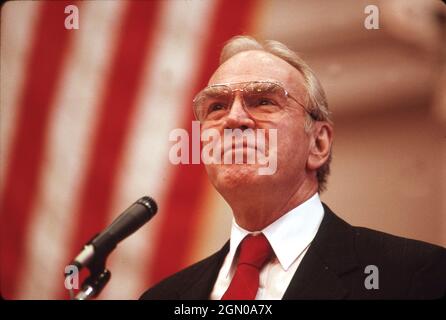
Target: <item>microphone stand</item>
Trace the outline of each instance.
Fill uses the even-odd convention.
[[[111,272],[106,268],[105,264],[108,254],[112,250],[104,250],[97,252],[92,262],[87,265],[90,272],[90,276],[83,281],[81,289],[75,297],[72,287],[70,290],[70,300],[89,300],[98,296],[111,278]]]
[[[88,300],[93,298],[100,294],[100,293],[108,282],[111,276],[110,270],[104,269],[103,271],[96,273],[92,274],[83,282],[81,291],[75,296],[73,300]]]

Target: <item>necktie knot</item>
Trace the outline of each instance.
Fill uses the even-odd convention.
[[[266,237],[262,234],[255,236],[249,235],[243,240],[240,246],[240,252],[238,262],[238,266],[242,264],[247,264],[252,266],[260,270],[270,257],[272,253],[272,249]]]

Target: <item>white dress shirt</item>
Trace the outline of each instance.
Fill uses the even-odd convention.
[[[235,273],[238,256],[236,256],[237,249],[242,240],[248,235],[262,233],[266,236],[273,250],[275,255],[262,269],[259,276],[259,289],[256,296],[256,300],[281,299],[289,285],[299,265],[318,230],[324,214],[324,210],[319,197],[318,192],[305,202],[290,211],[262,230],[257,232],[250,232],[238,226],[234,218],[232,224],[230,242],[230,249],[224,261],[220,270],[215,284],[210,296],[211,300],[220,300],[223,295],[226,291]]]

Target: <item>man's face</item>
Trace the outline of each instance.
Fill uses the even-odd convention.
[[[265,140],[265,147],[269,152],[277,155],[277,169],[273,175],[259,175],[258,169],[265,165],[257,164],[207,164],[206,169],[211,181],[218,191],[228,200],[236,193],[240,194],[252,190],[260,197],[274,190],[296,188],[304,179],[309,151],[309,138],[304,129],[306,114],[302,107],[296,102],[290,98],[286,99],[286,105],[282,116],[260,121],[246,112],[242,105],[241,93],[237,92],[229,113],[219,122],[211,126],[223,136],[224,129],[264,129],[266,133]],[[246,51],[233,56],[218,68],[209,81],[209,85],[246,82],[251,81],[269,81],[279,83],[295,98],[302,104],[305,104],[306,90],[303,77],[299,71],[278,57],[262,51]],[[277,130],[277,143],[271,140],[269,132],[272,128]],[[209,126],[205,121],[201,128],[208,130]],[[243,150],[245,156],[246,150]]]

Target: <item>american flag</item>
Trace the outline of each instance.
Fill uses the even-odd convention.
[[[159,213],[151,222],[119,245],[107,262],[113,278],[99,299],[135,299],[147,288],[166,276],[220,248],[228,234],[230,211],[209,184],[203,165],[174,165],[169,162],[169,132],[175,128],[191,129],[192,114],[191,103],[194,94],[201,89],[217,66],[219,53],[224,43],[234,35],[253,33],[253,18],[258,5],[257,1],[185,0],[181,1],[74,1],[10,2],[2,7],[1,26],[1,127],[0,174],[1,236],[1,296],[10,299],[62,299],[68,296],[63,280],[65,266],[91,237],[100,231],[140,196],[149,195],[158,201]],[[67,29],[65,9],[69,4],[78,7],[79,29]]]

